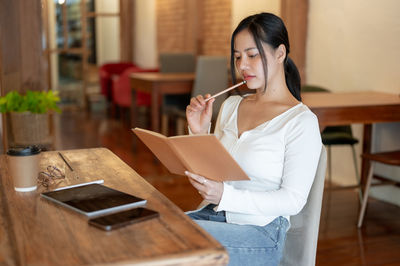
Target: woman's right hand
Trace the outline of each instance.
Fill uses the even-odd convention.
[[[195,134],[206,134],[208,131],[209,125],[211,121],[212,115],[212,107],[215,100],[214,98],[206,102],[205,100],[212,95],[206,93],[205,98],[201,95],[191,98],[190,105],[187,106],[186,111],[186,115],[189,127],[191,131]]]

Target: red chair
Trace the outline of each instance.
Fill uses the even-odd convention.
[[[112,101],[112,77],[116,75],[120,75],[122,72],[128,68],[132,67],[136,67],[136,65],[130,62],[116,62],[114,63],[107,63],[102,65],[99,69],[101,92],[106,97],[108,101]]]
[[[130,108],[131,104],[131,98],[132,92],[130,82],[130,74],[137,72],[158,72],[158,69],[145,69],[137,67],[130,67],[123,72],[119,77],[113,79],[112,90],[112,94],[113,104],[119,109],[126,108]],[[142,92],[136,92],[136,106],[140,106],[149,107],[151,104],[151,94]]]

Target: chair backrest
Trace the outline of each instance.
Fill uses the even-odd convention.
[[[195,77],[194,86],[192,92],[192,97],[200,94],[204,95],[208,93],[212,95],[218,92],[223,90],[227,87],[228,83],[228,61],[226,57],[222,56],[199,56],[197,60]],[[216,99],[213,105],[213,119],[216,119],[217,116],[222,103],[227,98],[227,94],[225,94],[216,98]]]
[[[301,92],[331,92],[327,89],[319,86],[314,85],[303,85],[301,88]]]
[[[159,58],[160,62],[160,72],[165,73],[191,73],[195,72],[196,63],[196,59],[194,54],[188,53],[161,53]]]
[[[306,204],[299,214],[290,217],[291,226],[287,233],[282,259],[279,266],[290,266],[294,265],[299,266],[308,266],[315,265],[319,227],[325,176],[326,172],[326,162],[327,158],[326,154],[326,150],[324,146],[322,146],[321,153],[319,160],[318,166],[313,184],[309,194],[308,199]]]

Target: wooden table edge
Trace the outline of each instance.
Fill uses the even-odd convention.
[[[146,258],[142,259],[130,260],[121,262],[106,264],[95,264],[98,265],[130,265],[151,266],[155,266],[190,265],[227,265],[229,260],[229,256],[225,249],[221,246],[220,248],[210,249],[197,250],[193,250],[182,253],[169,255],[165,256],[161,256],[156,258]],[[184,257],[181,256],[184,255]]]

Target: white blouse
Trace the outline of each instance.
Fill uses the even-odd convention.
[[[239,139],[237,126],[238,106],[243,98],[239,96],[230,96],[222,106],[217,121],[214,133],[224,146],[252,180],[224,182],[224,189],[221,201],[215,211],[226,211],[226,218],[228,223],[258,225],[263,226],[269,223],[279,216],[287,217],[299,213],[305,204],[314,179],[319,159],[322,144],[316,115],[312,113],[306,105],[300,103],[270,120],[261,124],[253,129],[243,132]]]

